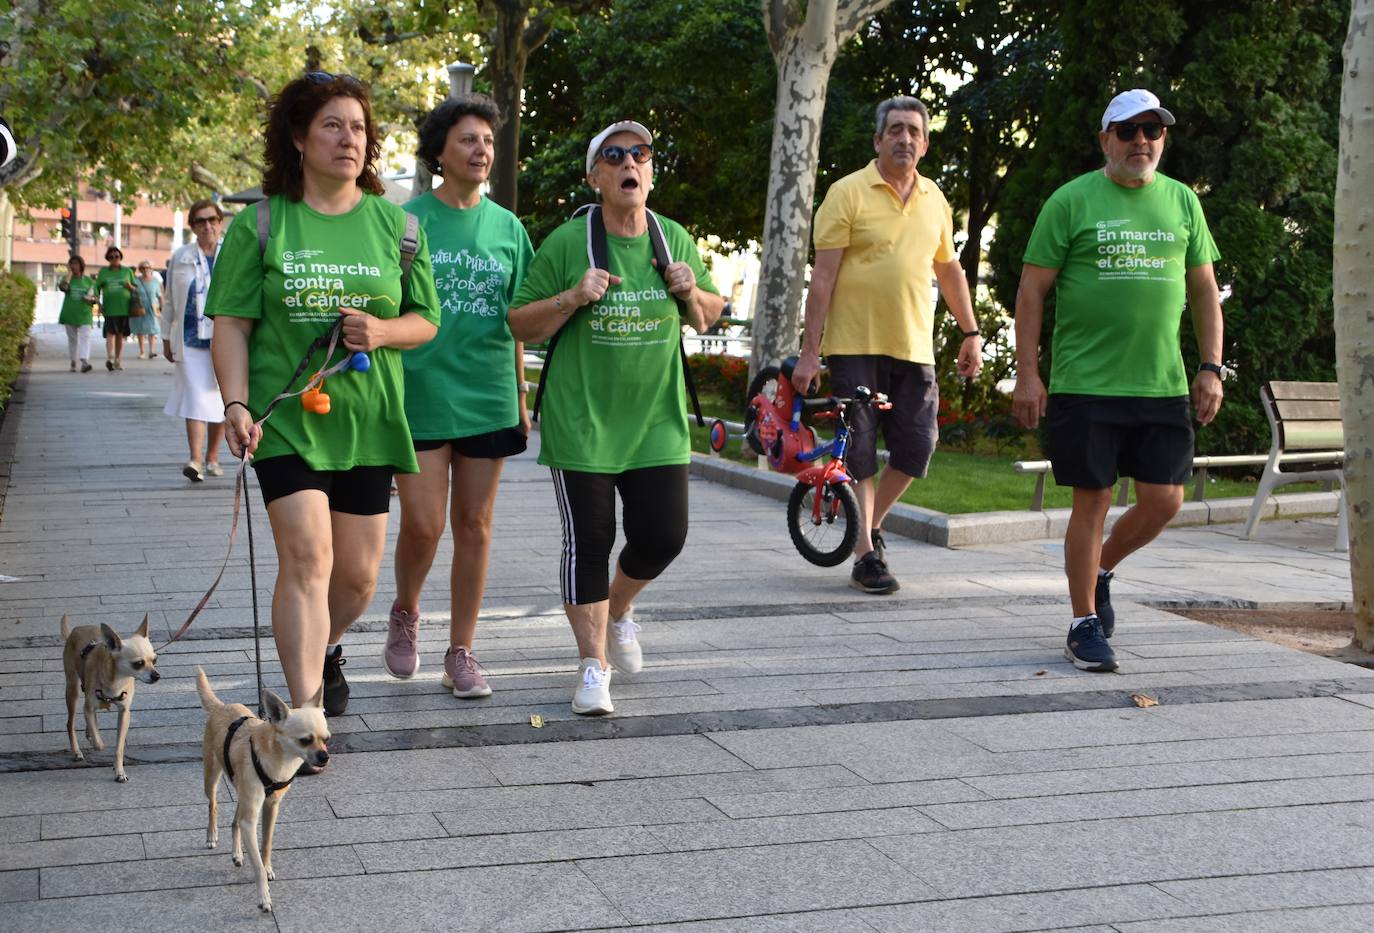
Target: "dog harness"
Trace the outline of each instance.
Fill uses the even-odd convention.
[[[101,688],[97,687],[93,691],[96,698],[107,709],[111,703],[123,703],[127,696],[127,691],[123,691],[116,697],[108,697]],[[82,648],[79,657],[83,660],[102,642],[98,639],[92,641]]]
[[[254,748],[250,736],[249,743],[251,760],[257,775],[268,795],[287,789],[294,779],[294,775],[284,781],[272,781],[264,770]],[[230,751],[231,743],[237,731],[244,722],[252,717],[242,716],[231,723],[226,731],[222,754],[225,771],[232,783],[234,779],[234,771],[230,758]]]

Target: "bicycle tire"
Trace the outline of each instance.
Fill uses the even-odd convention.
[[[759,439],[754,428],[757,420],[757,411],[752,403],[755,397],[768,388],[768,383],[774,383],[772,391],[767,392],[770,399],[776,397],[776,382],[780,375],[780,368],[772,365],[761,368],[751,382],[746,394],[744,420],[744,439],[757,455],[764,456],[768,453]]]
[[[812,506],[817,487],[806,483],[798,483],[789,495],[787,517],[789,533],[796,548],[807,561],[817,566],[832,567],[841,564],[852,554],[859,530],[860,512],[856,494],[850,484],[828,484],[820,489],[829,501],[822,503],[822,519],[819,524],[813,523]],[[836,526],[840,522],[844,523],[842,529]]]

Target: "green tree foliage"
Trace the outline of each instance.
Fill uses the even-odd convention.
[[[0,408],[3,408],[11,393],[13,384],[20,371],[23,349],[34,319],[36,287],[30,279],[17,274],[3,273],[0,277]]]
[[[1334,379],[1334,354],[1331,300],[1331,237],[1341,65],[1340,48],[1348,6],[1343,0],[1217,0],[1204,4],[1170,0],[1146,0],[1125,6],[1106,0],[1088,0],[1065,7],[1056,22],[1060,61],[1039,103],[1043,114],[1031,157],[1008,178],[990,258],[995,294],[1009,307],[1013,305],[1023,249],[1042,203],[1057,186],[1103,163],[1096,137],[1104,104],[1118,91],[1134,86],[1154,89],[1180,121],[1171,131],[1160,170],[1197,189],[1222,257],[1216,268],[1219,283],[1232,292],[1225,304],[1227,360],[1241,375],[1227,386],[1228,400],[1216,422],[1198,435],[1200,453],[1253,452],[1268,447],[1268,430],[1258,403],[1258,388],[1270,379]],[[1187,314],[1181,336],[1190,370],[1198,361]],[[1052,328],[1052,311],[1047,310],[1043,346]]]
[[[674,0],[619,0],[612,13],[580,17],[575,31],[556,30],[527,70],[520,211],[536,243],[576,207],[593,199],[584,177],[585,150],[593,134],[618,119],[638,119],[655,133],[655,185],[649,206],[700,234],[710,233],[737,244],[761,236],[773,100],[774,70],[755,1],[681,2]]]

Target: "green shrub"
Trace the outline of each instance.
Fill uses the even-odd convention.
[[[10,273],[0,274],[0,406],[4,405],[10,397],[13,385],[19,374],[24,346],[34,319],[36,285],[26,277]]]

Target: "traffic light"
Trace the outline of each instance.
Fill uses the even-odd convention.
[[[60,212],[61,224],[61,236],[63,240],[70,244],[74,253],[79,247],[77,228],[77,218],[74,204],[70,207],[63,207]]]

